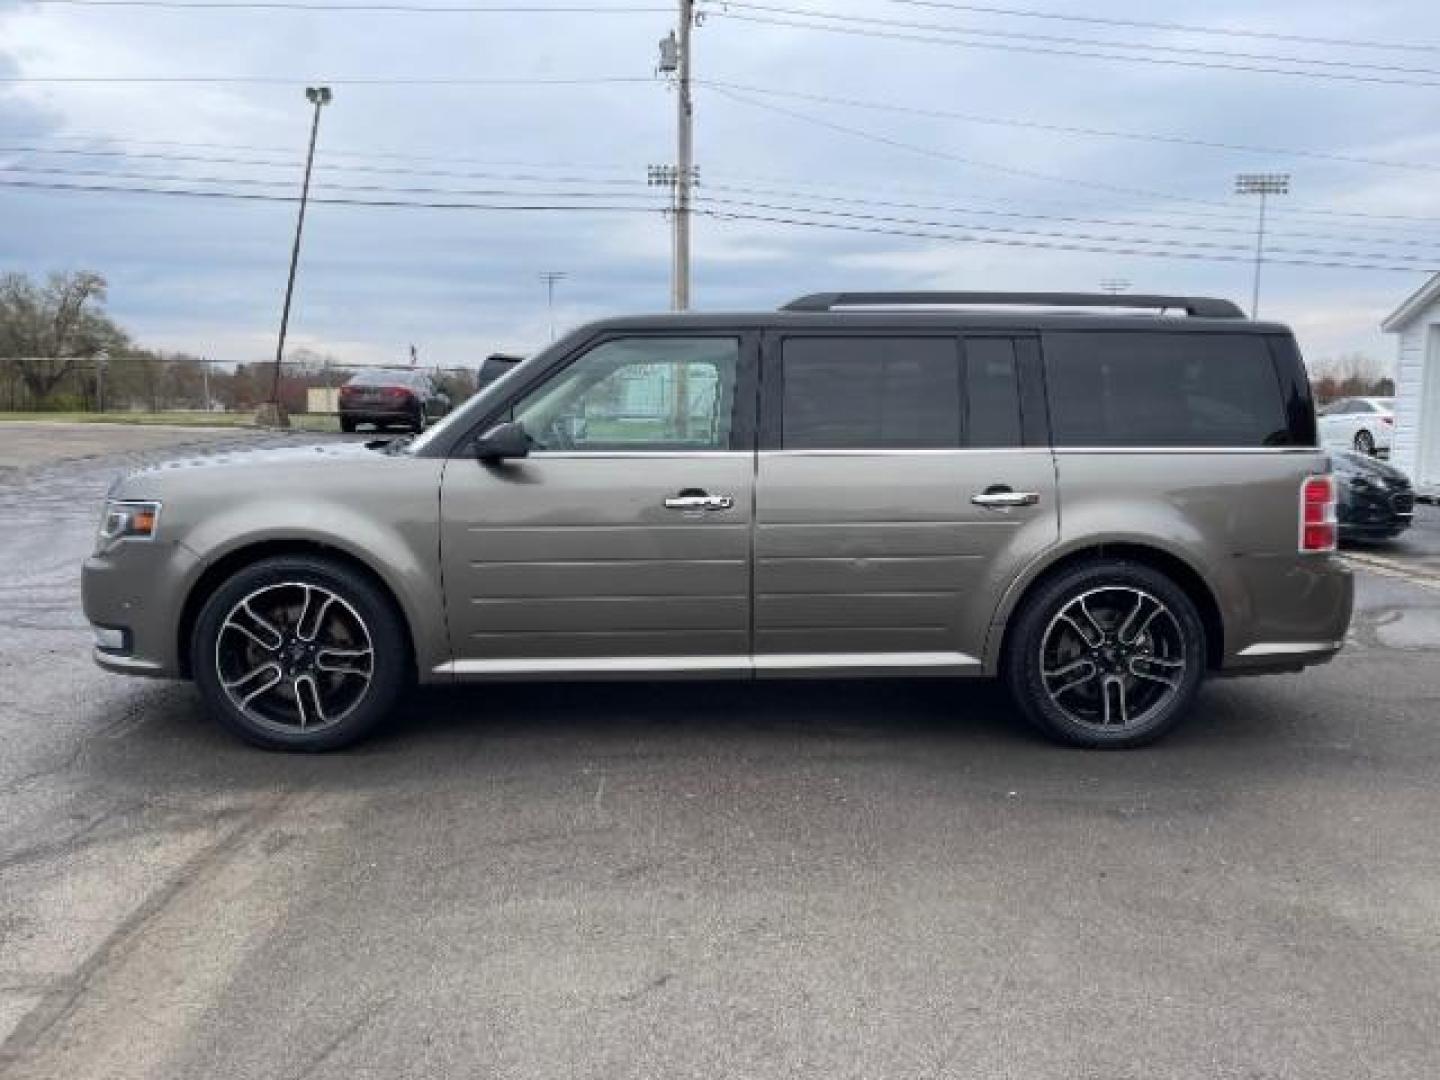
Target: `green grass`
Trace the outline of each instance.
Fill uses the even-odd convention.
[[[254,427],[254,416],[253,412],[214,412],[177,410],[151,413],[119,412],[101,414],[85,412],[0,412],[0,422],[103,423],[147,426],[152,425],[169,425],[203,427]],[[297,430],[320,431],[338,431],[338,420],[332,415],[300,415],[291,415],[291,426]]]

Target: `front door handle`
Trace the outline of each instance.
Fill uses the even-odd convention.
[[[1037,505],[1040,497],[1038,492],[1018,492],[1003,486],[995,486],[971,497],[971,501],[974,505],[994,509],[1001,509]]]
[[[667,509],[686,511],[722,511],[732,509],[734,505],[733,497],[726,495],[711,496],[705,492],[687,489],[674,496],[665,498],[664,505]]]

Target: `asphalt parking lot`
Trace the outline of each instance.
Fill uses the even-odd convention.
[[[1440,516],[1427,507],[1406,551],[1366,549],[1395,565],[1363,570],[1350,646],[1334,664],[1303,674],[1208,684],[1193,721],[1160,747],[1115,755],[1060,750],[1027,733],[994,690],[944,682],[507,686],[418,694],[387,733],[347,754],[302,759],[247,750],[203,720],[191,687],[110,677],[91,665],[77,581],[104,489],[118,470],[186,445],[262,439],[230,432],[112,430],[80,457],[41,437],[25,452],[0,428],[9,456],[0,478],[0,1075],[7,1078],[714,1077],[1342,1080],[1440,1075],[1440,597],[1426,564]]]

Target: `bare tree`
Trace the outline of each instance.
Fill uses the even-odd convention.
[[[27,275],[12,272],[0,275],[0,357],[12,357],[28,390],[36,400],[45,400],[74,369],[78,361],[104,350],[115,352],[128,348],[127,336],[99,309],[106,297],[106,281],[101,275],[86,271],[50,274],[44,285],[35,284]]]

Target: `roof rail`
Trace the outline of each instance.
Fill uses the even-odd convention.
[[[809,294],[784,305],[780,310],[802,312],[824,312],[849,307],[913,306],[1009,306],[1133,308],[1158,310],[1171,309],[1183,310],[1189,317],[1244,319],[1243,311],[1230,300],[1206,297],[1133,294],[1018,292],[935,292],[833,292]]]

